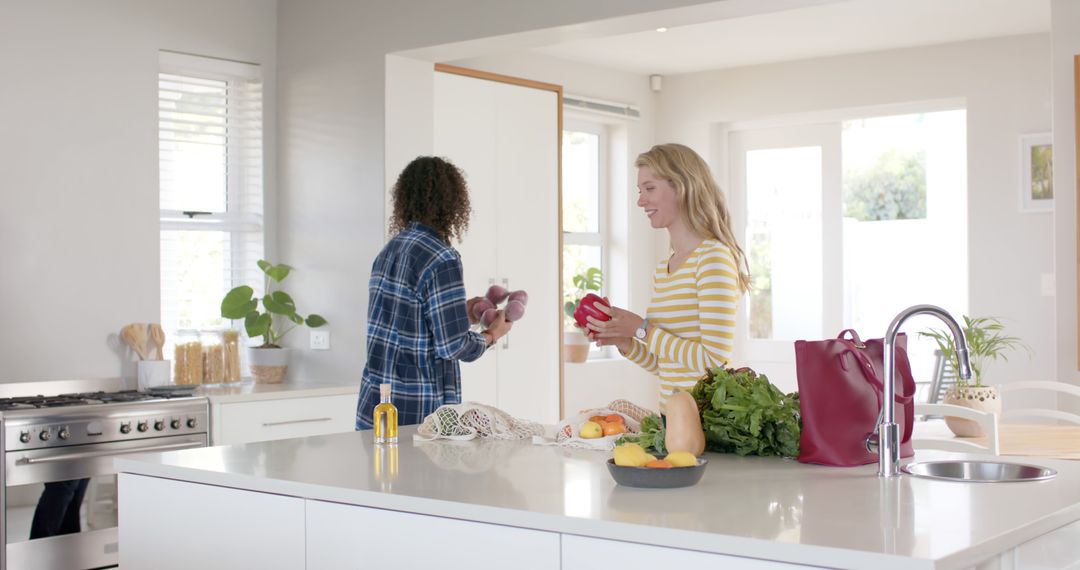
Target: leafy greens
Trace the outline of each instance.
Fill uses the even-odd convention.
[[[642,447],[646,452],[651,452],[660,457],[666,455],[665,438],[666,430],[660,417],[654,414],[642,418],[639,434],[628,434],[621,437],[616,441],[616,445],[620,445],[624,443],[636,443]]]
[[[792,457],[798,455],[801,426],[798,392],[785,395],[769,382],[766,376],[744,367],[737,369],[716,368],[700,380],[691,392],[700,410],[707,450],[742,455],[779,456]]]

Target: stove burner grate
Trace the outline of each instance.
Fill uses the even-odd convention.
[[[139,392],[135,390],[125,390],[114,392],[94,392],[63,394],[52,396],[39,395],[9,398],[0,398],[0,411],[26,409],[63,407],[93,404],[134,402],[150,400],[189,397],[194,395],[194,390],[171,389],[146,392]]]

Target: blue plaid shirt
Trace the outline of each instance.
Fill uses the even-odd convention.
[[[432,228],[414,222],[389,241],[374,261],[369,284],[369,308],[366,364],[359,393],[356,420],[357,429],[371,429],[374,408],[379,402],[379,384],[392,383],[392,401],[398,409],[400,425],[417,424],[441,405],[460,403],[460,360],[470,362],[480,357],[486,349],[486,341],[481,334],[470,331],[460,254],[446,243]]]

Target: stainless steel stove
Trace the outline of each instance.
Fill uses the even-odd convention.
[[[0,537],[7,548],[0,552],[0,569],[85,569],[116,566],[118,556],[114,459],[117,455],[205,447],[208,443],[208,400],[195,394],[193,389],[170,389],[145,393],[127,389],[117,380],[0,384],[0,447],[5,462],[0,478],[0,502],[4,516],[0,518]]]

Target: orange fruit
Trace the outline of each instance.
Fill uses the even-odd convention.
[[[607,421],[606,416],[595,415],[590,417],[588,421],[592,421],[597,423],[601,423]]]
[[[657,459],[659,460],[648,461],[643,467],[650,468],[672,468],[673,464],[667,460]]]
[[[623,434],[626,430],[625,425],[617,423],[611,422],[606,422],[602,424],[603,432],[604,436]]]
[[[623,424],[625,423],[624,417],[618,414],[614,413],[608,415],[604,417],[604,420],[610,423],[614,423]]]

